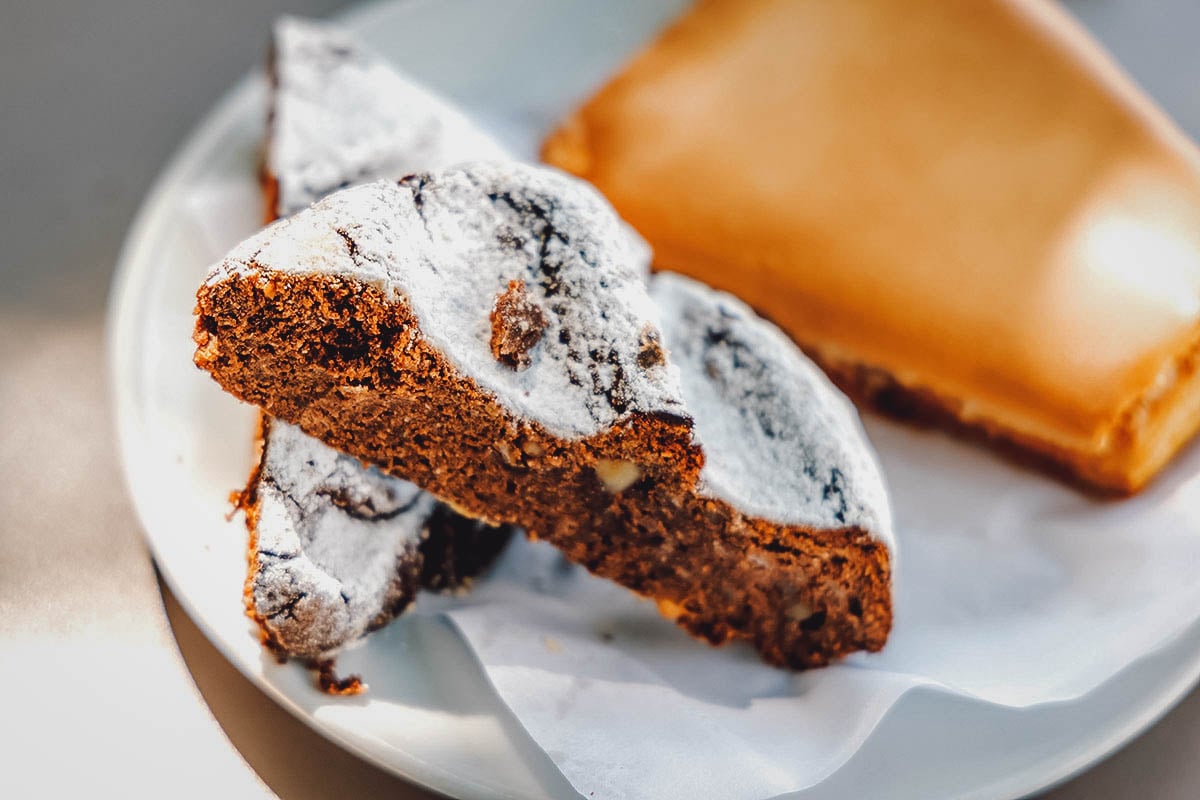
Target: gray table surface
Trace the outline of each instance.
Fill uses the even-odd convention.
[[[109,280],[123,235],[145,191],[176,145],[228,85],[260,59],[270,18],[282,10],[323,16],[341,5],[333,0],[125,0],[8,2],[0,10],[0,521],[0,797],[121,796],[318,798],[331,796],[420,798],[432,796],[360,761],[305,728],[240,676],[207,641],[157,580],[120,477],[111,430],[103,349],[103,315]],[[1200,136],[1200,0],[1068,0],[1067,5],[1084,20],[1193,136]],[[1147,733],[1090,771],[1045,796],[1053,799],[1200,798],[1200,692],[1195,692]]]

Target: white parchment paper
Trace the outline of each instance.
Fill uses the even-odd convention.
[[[493,572],[461,600],[419,603],[417,613],[448,614],[475,653],[501,699],[583,797],[738,800],[765,798],[815,785],[838,768],[862,745],[888,709],[907,691],[920,685],[1015,708],[1077,699],[1186,630],[1200,615],[1200,448],[1192,446],[1144,493],[1128,500],[1097,500],[941,433],[916,430],[869,416],[866,428],[881,458],[894,503],[899,553],[895,581],[896,623],[886,651],[800,675],[763,666],[749,647],[710,648],[661,618],[651,604],[564,561],[549,545],[515,542]],[[187,204],[198,234],[211,244],[213,260],[254,227],[261,201],[253,184],[197,186]]]

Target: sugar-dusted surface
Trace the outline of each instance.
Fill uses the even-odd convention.
[[[338,188],[383,177],[399,178],[408,173],[475,158],[504,159],[504,150],[448,103],[405,76],[350,35],[333,25],[285,16],[274,25],[274,51],[271,67],[275,85],[265,166],[280,185],[276,214],[288,216]]]
[[[677,274],[660,272],[651,278],[650,294],[662,310],[664,339],[670,358],[680,368],[684,397],[706,457],[699,493],[726,501],[741,512],[783,524],[825,528],[858,527],[875,535],[892,547],[892,523],[883,477],[852,405],[787,337],[735,298]]]
[[[589,185],[551,169],[510,163],[481,162],[415,175],[399,183],[382,181],[341,191],[247,240],[211,271],[207,283],[212,286],[234,275],[256,275],[263,271],[344,276],[381,289],[389,300],[409,303],[419,320],[423,336],[464,374],[470,376],[518,417],[533,420],[559,436],[580,437],[599,432],[633,413],[685,416],[677,370],[659,360],[647,361],[642,355],[647,343],[659,339],[658,311],[648,296],[643,278],[645,249],[629,235],[609,205]],[[529,367],[518,372],[496,359],[491,352],[491,309],[513,279],[524,282],[530,302],[539,306],[548,323],[541,341],[528,351]]]
[[[265,457],[257,487],[258,509],[256,568],[251,577],[253,607],[261,622],[290,654],[314,656],[332,651],[363,635],[375,623],[384,621],[413,599],[422,562],[419,546],[436,501],[410,483],[364,467],[355,459],[336,451],[280,420],[271,420],[265,439]]]

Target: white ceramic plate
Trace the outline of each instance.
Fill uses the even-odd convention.
[[[150,194],[126,242],[111,300],[110,343],[118,427],[128,482],[159,567],[184,606],[218,648],[249,678],[313,728],[387,770],[439,790],[467,797],[572,797],[573,790],[497,699],[457,633],[433,616],[405,618],[342,658],[343,668],[370,676],[369,695],[351,700],[320,695],[300,668],[279,666],[260,648],[241,609],[245,532],[241,519],[228,520],[225,498],[248,474],[253,412],[228,398],[190,363],[193,296],[213,254],[186,207],[197,185],[232,185],[241,209],[257,209],[256,163],[265,98],[261,77],[252,77],[237,86],[195,131]],[[835,775],[795,797],[1016,797],[1043,788],[1089,765],[1146,727],[1182,696],[1200,675],[1200,630],[1193,630],[1076,701],[1021,710],[1004,709],[931,690],[912,691],[894,706],[864,746]],[[536,0],[446,0],[382,3],[356,9],[342,21],[415,76],[458,101],[521,155],[530,156],[535,137],[681,6],[681,0],[607,2]],[[254,219],[244,214],[229,220],[231,243],[253,227]],[[513,60],[514,50],[533,55]]]

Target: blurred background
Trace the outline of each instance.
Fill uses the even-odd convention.
[[[153,179],[190,129],[239,76],[262,61],[270,19],[283,11],[324,17],[345,4],[330,0],[101,0],[5,3],[0,10],[0,404],[0,688],[0,797],[56,796],[85,791],[91,796],[368,797],[428,797],[358,760],[311,733],[234,672],[160,587],[123,486],[111,428],[104,346],[104,316],[109,282],[124,234]],[[1065,2],[1192,136],[1200,136],[1200,0],[1069,0]],[[1156,727],[1104,764],[1047,796],[1053,798],[1200,798],[1200,695],[1194,694]]]

